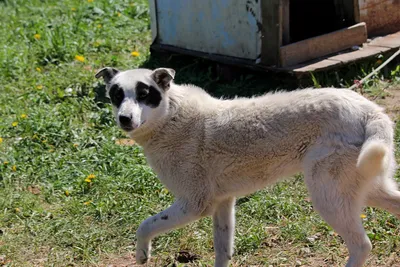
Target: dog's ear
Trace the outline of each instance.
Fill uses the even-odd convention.
[[[116,74],[118,74],[120,71],[117,69],[109,67],[107,67],[100,69],[95,75],[96,79],[97,78],[103,77],[104,81],[108,84]]]
[[[154,70],[151,76],[153,80],[157,83],[158,86],[164,90],[167,91],[170,87],[171,80],[173,80],[175,76],[175,70],[168,68],[158,68]]]

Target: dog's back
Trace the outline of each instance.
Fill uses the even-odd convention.
[[[218,100],[205,96],[201,92],[194,92],[187,88],[190,99],[182,98],[179,111],[174,115],[174,119],[165,126],[148,154],[153,167],[160,172],[161,177],[167,172],[179,173],[183,164],[200,166],[205,176],[210,177],[208,183],[216,182],[219,186],[212,186],[220,191],[215,194],[247,194],[281,178],[303,170],[303,160],[309,149],[321,142],[325,145],[324,151],[320,151],[318,157],[323,157],[347,147],[359,150],[365,141],[366,127],[371,114],[380,114],[385,117],[380,107],[351,91],[347,90],[323,89],[314,90],[310,89],[286,93],[269,94],[254,98],[240,98],[232,100]],[[392,122],[387,118],[379,129],[390,136],[388,142],[392,142]],[[170,169],[172,166],[178,166],[178,170]],[[196,104],[196,93],[200,99]],[[242,184],[246,184],[245,188],[240,188]],[[164,160],[168,158],[168,165]]]

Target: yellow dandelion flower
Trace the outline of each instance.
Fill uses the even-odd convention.
[[[95,0],[87,0],[89,4],[90,3],[91,3]]]
[[[117,16],[120,17],[122,14],[119,12],[117,12]]]
[[[77,9],[73,7],[72,6],[71,11],[76,11]]]
[[[17,168],[16,165],[13,165],[11,168],[13,172],[16,172]]]
[[[15,127],[18,125],[18,122],[14,121],[13,123],[12,121],[12,126]]]
[[[40,34],[36,34],[35,33],[34,38],[37,40],[41,39],[41,35]]]
[[[90,200],[83,203],[84,205],[88,205],[93,201]]]
[[[70,195],[68,194],[70,194],[68,190],[65,190],[65,195],[68,196]]]
[[[84,57],[80,55],[76,55],[75,58],[75,60],[82,62],[86,61],[85,60],[85,58]]]
[[[131,55],[134,57],[137,57],[141,54],[137,51],[133,51],[132,53],[131,51]]]
[[[3,141],[3,138],[0,137],[0,145]]]
[[[36,71],[41,72],[42,71],[40,67],[36,67]]]
[[[6,161],[5,160],[4,165],[8,165],[9,163],[10,162]]]
[[[21,114],[20,118],[23,119],[27,118],[27,115],[25,114]]]
[[[91,183],[92,182],[91,179],[88,178],[87,177],[84,181],[88,183]]]
[[[38,85],[35,87],[39,90],[43,89],[43,86],[42,85]]]
[[[91,180],[95,178],[96,176],[94,174],[90,174],[87,176],[88,177],[86,178]]]
[[[169,190],[168,192],[168,189],[164,188],[160,191],[163,193],[168,194]]]
[[[15,212],[20,212],[20,209],[19,208],[15,208]]]
[[[365,219],[367,216],[365,214],[361,214],[360,217],[360,218]]]
[[[97,28],[102,28],[102,26],[103,25],[99,24],[98,23]]]

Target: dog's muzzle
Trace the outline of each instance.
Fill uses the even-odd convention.
[[[134,128],[132,124],[132,117],[129,117],[124,115],[120,115],[118,118],[120,123],[120,125],[123,130],[128,132],[133,130]]]

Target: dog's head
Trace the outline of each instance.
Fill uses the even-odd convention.
[[[98,71],[95,76],[97,78],[103,77],[106,84],[107,93],[112,102],[115,117],[120,128],[129,133],[134,131],[138,128],[147,123],[153,122],[168,113],[168,100],[166,96],[166,92],[170,87],[175,74],[174,69],[158,68],[153,71],[148,69],[137,69],[125,71],[120,71],[114,68],[107,67]]]

